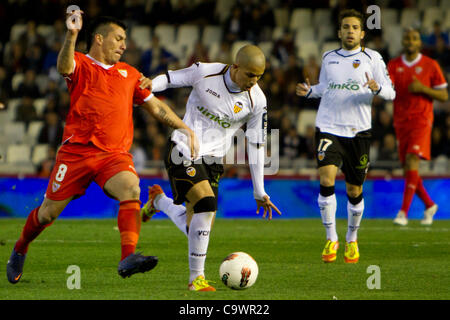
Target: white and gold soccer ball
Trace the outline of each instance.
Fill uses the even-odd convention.
[[[228,255],[223,261],[220,267],[219,271],[222,282],[228,287],[232,289],[242,290],[251,287],[255,282],[258,276],[258,266],[255,260],[248,254],[244,252],[235,252]]]

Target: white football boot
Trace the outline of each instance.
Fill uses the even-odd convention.
[[[400,210],[397,215],[393,222],[395,225],[406,226],[408,224],[408,220],[404,211],[402,210]]]
[[[432,225],[433,221],[433,217],[437,211],[438,210],[438,206],[439,205],[435,204],[434,205],[430,207],[424,211],[424,218],[425,219],[421,220],[421,225],[423,225],[427,226]]]

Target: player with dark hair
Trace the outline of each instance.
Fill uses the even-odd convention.
[[[393,118],[398,144],[399,157],[404,169],[405,183],[401,208],[393,222],[403,226],[408,224],[408,212],[415,193],[425,205],[424,217],[420,224],[431,225],[438,206],[431,198],[425,188],[419,173],[420,159],[430,160],[431,138],[433,119],[433,100],[444,101],[448,100],[447,83],[439,64],[434,60],[420,53],[422,45],[419,31],[414,29],[408,29],[404,32],[402,41],[403,49],[403,54],[389,62],[388,67],[389,73],[398,95],[394,101],[394,114]]]
[[[337,205],[335,194],[335,179],[340,166],[345,176],[347,197],[348,228],[347,232],[344,259],[345,263],[356,263],[359,259],[359,250],[357,240],[357,233],[364,210],[363,185],[368,169],[371,132],[371,105],[373,97],[377,95],[383,99],[392,100],[395,96],[384,62],[380,54],[373,50],[361,47],[361,42],[365,35],[363,28],[364,23],[363,16],[360,12],[353,10],[346,10],[340,13],[338,35],[341,41],[341,48],[323,53],[322,64],[318,85],[310,86],[308,78],[305,84],[297,84],[297,94],[308,98],[322,97],[316,119],[316,139],[318,172],[320,177],[320,190],[318,198],[318,203],[323,223],[326,229],[327,239],[325,247],[322,253],[322,261],[327,262],[334,262],[339,245],[335,218]]]
[[[138,272],[146,272],[155,267],[158,261],[157,257],[134,253],[140,232],[140,195],[139,180],[129,151],[133,138],[133,104],[140,105],[161,122],[174,128],[179,129],[189,137],[191,149],[195,154],[194,146],[195,135],[170,108],[159,100],[146,88],[151,84],[150,79],[143,78],[137,70],[129,65],[119,61],[126,48],[126,35],[124,25],[113,18],[102,18],[93,23],[89,53],[85,55],[75,51],[75,43],[82,26],[82,12],[77,10],[70,13],[66,22],[68,29],[63,47],[59,53],[56,70],[65,77],[71,98],[70,109],[66,119],[62,144],[57,153],[56,160],[42,204],[30,213],[19,239],[15,245],[7,265],[7,278],[12,283],[17,283],[21,278],[26,255],[30,243],[57,218],[70,201],[84,194],[91,182],[96,182],[107,195],[119,201],[118,224],[121,242],[121,257],[118,267],[118,274],[123,277],[128,277]]]

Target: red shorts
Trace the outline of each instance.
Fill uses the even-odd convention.
[[[113,176],[122,171],[130,171],[136,174],[131,153],[107,152],[103,151],[92,145],[70,144],[64,146],[58,151],[55,164],[51,174],[45,197],[51,200],[58,201],[67,199],[73,196],[76,198],[83,195],[93,180],[103,189],[104,184]]]
[[[416,123],[415,126],[407,125],[409,126],[395,126],[395,130],[398,144],[399,156],[401,163],[405,163],[406,154],[415,154],[423,159],[430,160],[431,152],[431,137],[432,127],[431,125],[421,124]]]

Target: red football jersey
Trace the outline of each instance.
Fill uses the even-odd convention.
[[[75,65],[74,72],[66,77],[66,81],[69,91],[71,100],[64,130],[63,142],[87,144],[90,142],[104,151],[123,152],[128,152],[131,146],[133,137],[133,104],[142,104],[151,97],[151,91],[139,88],[140,72],[124,62],[118,62],[111,66],[107,66],[84,54],[75,51]]]
[[[394,125],[408,125],[408,122],[414,125],[416,121],[426,122],[430,124],[433,122],[433,101],[429,96],[422,94],[416,94],[408,92],[408,86],[413,80],[413,75],[425,85],[434,89],[442,89],[447,87],[447,83],[439,65],[436,61],[424,55],[420,54],[413,62],[408,62],[403,55],[391,60],[388,64],[388,71],[396,92],[396,97],[394,101]]]

